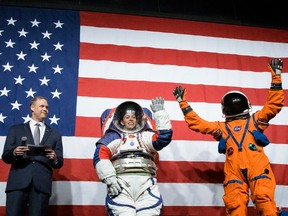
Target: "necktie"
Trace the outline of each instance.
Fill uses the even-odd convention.
[[[34,137],[34,141],[35,145],[39,145],[40,143],[40,127],[39,129],[40,125],[41,124],[37,123],[35,124]]]

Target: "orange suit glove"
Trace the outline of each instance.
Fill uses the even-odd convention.
[[[271,73],[272,78],[271,87],[272,90],[282,90],[282,81],[281,76],[283,65],[283,61],[281,59],[275,58],[270,61],[268,66]]]
[[[193,110],[187,102],[186,99],[186,88],[182,88],[182,86],[178,86],[173,90],[173,94],[179,103],[181,109],[184,115]]]

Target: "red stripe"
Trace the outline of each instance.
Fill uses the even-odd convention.
[[[202,52],[167,49],[161,49],[145,47],[138,47],[120,46],[108,44],[103,45],[99,44],[81,43],[80,48],[80,59],[89,60],[105,60],[118,62],[139,63],[147,63],[163,65],[167,65],[188,66],[193,67],[216,68],[247,71],[252,71],[259,72],[268,71],[267,64],[270,60],[270,58],[264,57],[241,56],[239,55],[225,54]],[[285,63],[285,58],[282,59]],[[284,67],[283,71],[285,71]]]
[[[75,136],[92,137],[101,137],[101,133],[100,118],[82,117],[77,117],[76,115],[76,123],[75,132]]]
[[[0,182],[6,182],[8,177],[8,174],[10,169],[10,165],[6,164],[1,160],[0,161],[0,171],[1,169],[0,176]]]
[[[105,206],[93,205],[69,205],[53,205],[49,206],[49,207],[47,216],[48,215],[54,215],[73,216],[86,216],[95,215],[103,216],[107,215],[105,208]]]
[[[56,216],[88,216],[92,215],[99,216],[103,216],[107,215],[106,211],[105,210],[105,206],[87,205],[50,205],[48,209],[48,214],[46,215],[53,216],[51,215]],[[0,206],[0,215],[2,216],[6,215],[5,212],[5,206]]]
[[[177,85],[178,84],[172,83],[165,83],[153,82],[139,81],[119,80],[115,80],[96,78],[79,78],[78,83],[78,96],[96,97],[113,98],[128,98],[126,97],[138,99],[137,98],[145,99],[149,100],[157,96],[161,96],[167,100],[176,101],[174,96],[172,92]],[[187,89],[187,101],[199,102],[216,103],[220,104],[223,95],[229,91],[236,90],[241,91],[246,94],[252,106],[257,106],[255,105],[263,106],[266,101],[269,86],[265,89],[242,88],[238,87],[217,86],[205,85],[201,84],[197,85],[185,84],[180,84]],[[111,88],[105,88],[105,92],[102,88],[108,86],[114,86]],[[288,90],[284,90],[284,94],[288,94]],[[221,112],[221,107],[219,106],[220,113]],[[105,107],[103,107],[104,112]]]
[[[222,184],[224,179],[223,168],[223,162],[205,162],[165,161],[161,161],[161,155],[160,158],[160,162],[157,164],[158,168],[157,173],[158,183],[211,183]],[[64,166],[59,170],[53,170],[53,181],[86,181],[99,182],[96,172],[93,166],[92,159],[65,159]],[[278,185],[288,185],[288,179],[282,174],[288,169],[288,165],[272,164],[272,168]],[[1,173],[0,174],[0,181],[4,183],[7,179],[9,168],[10,166],[0,162]],[[173,175],[171,172],[173,169]]]
[[[101,137],[100,117],[79,117],[79,115],[76,119],[76,124],[75,135],[82,137]],[[173,129],[173,140],[202,141],[213,141],[214,139],[209,135],[204,135],[200,133],[197,133],[189,129],[183,117],[183,121],[171,121]],[[282,131],[288,131],[288,125],[270,125],[265,131],[265,133],[268,137],[271,143],[276,143],[282,144],[287,143],[287,135]]]
[[[226,212],[225,207],[209,206],[165,206],[164,208],[163,215],[170,216],[217,216],[222,216],[227,215]],[[258,215],[254,207],[248,207],[248,214],[246,215],[253,216],[258,216]],[[191,196],[193,196],[193,192],[191,192]],[[164,201],[164,206],[165,204],[165,199]]]
[[[226,215],[225,207],[207,206],[165,206],[165,199],[164,204],[163,216],[202,216],[206,215],[221,216]],[[93,215],[102,216],[107,215],[105,210],[105,206],[87,205],[50,205],[48,211],[48,215],[58,215],[73,216],[78,215],[76,216]],[[254,207],[248,207],[248,215],[251,216],[258,216],[258,215]],[[0,210],[0,215],[5,215],[5,207],[1,205]],[[288,210],[287,208],[283,208],[283,210]],[[94,213],[97,212],[97,214]]]
[[[87,26],[92,26],[112,28],[117,28],[137,30],[141,30],[163,32],[176,33],[183,34],[202,35],[227,38],[243,39],[265,41],[283,42],[286,43],[287,41],[288,32],[285,30],[252,27],[223,24],[212,23],[181,20],[174,19],[160,18],[139,16],[127,15],[104,13],[84,12],[80,12],[80,25]]]

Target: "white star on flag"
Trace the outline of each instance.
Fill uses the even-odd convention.
[[[35,27],[39,27],[39,24],[42,22],[40,22],[35,19],[33,20],[35,21],[31,21],[32,25],[32,27],[37,26]]]
[[[37,67],[33,64],[30,66],[28,66],[29,70],[29,72],[33,72],[38,73],[35,71],[39,68]]]
[[[11,68],[13,68],[13,66],[9,64],[9,63],[8,61],[6,65],[1,65],[4,67],[4,71],[9,70],[7,71],[11,71]]]
[[[50,79],[47,79],[45,75],[43,78],[44,79],[39,79],[41,82],[40,86],[41,85],[47,85],[48,87],[48,81],[49,83]]]
[[[56,67],[53,67],[54,71],[54,75],[56,73],[60,73],[61,75],[61,70],[64,68],[60,68],[58,64]]]
[[[44,55],[41,55],[42,58],[42,62],[47,61],[48,61],[50,60],[48,59],[52,57],[48,55],[46,51]]]
[[[58,92],[57,88],[54,92],[52,92],[50,93],[54,96],[52,98],[58,97],[56,98],[60,99],[60,94],[61,96],[62,92]]]
[[[36,43],[36,41],[33,41],[33,43],[29,43],[31,46],[30,50],[31,49],[38,49],[38,47],[40,44],[41,43]]]
[[[54,114],[53,117],[48,119],[51,121],[50,124],[56,124],[57,126],[59,119],[60,121],[60,118],[56,118],[56,117]]]
[[[29,90],[30,91],[25,91],[27,94],[26,98],[31,97],[33,98],[35,93],[37,92],[35,91],[33,91],[31,87]]]
[[[0,122],[4,123],[4,119],[8,117],[7,116],[3,116],[2,112],[1,114],[0,112]]]
[[[14,48],[15,41],[14,43],[10,38],[9,41],[5,41],[6,45],[6,49],[8,47]]]
[[[11,103],[12,107],[12,110],[17,109],[19,110],[20,106],[22,106],[22,104],[19,104],[17,100],[13,103]]]
[[[64,25],[64,23],[61,23],[59,19],[57,22],[54,22],[55,26],[55,28],[62,28],[62,25]]]
[[[25,31],[23,27],[21,31],[18,31],[19,35],[20,38],[22,36],[25,37],[27,36],[25,35],[29,33]]]
[[[0,96],[8,96],[8,93],[11,91],[6,89],[8,88],[4,87],[3,90],[0,90],[1,94]]]
[[[15,27],[15,22],[18,20],[15,20],[11,17],[8,21],[7,19],[8,25],[14,25]]]

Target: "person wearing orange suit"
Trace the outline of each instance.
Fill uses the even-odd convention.
[[[268,65],[272,78],[271,86],[268,92],[268,97],[266,102],[262,109],[251,114],[251,106],[249,101],[245,94],[239,91],[231,91],[225,94],[221,101],[222,111],[225,121],[207,121],[201,118],[191,107],[186,100],[186,96],[187,90],[181,86],[177,86],[174,90],[173,93],[179,104],[189,128],[194,131],[212,135],[219,143],[218,147],[219,153],[224,153],[226,156],[224,167],[225,178],[223,183],[224,189],[224,193],[223,200],[225,204],[227,215],[232,216],[246,216],[249,196],[255,205],[259,215],[266,216],[274,216],[278,215],[274,194],[276,183],[275,178],[269,160],[264,151],[264,147],[270,142],[263,132],[269,126],[269,121],[279,113],[284,104],[284,93],[282,89],[282,82],[281,75],[283,64],[282,59],[272,59]]]

